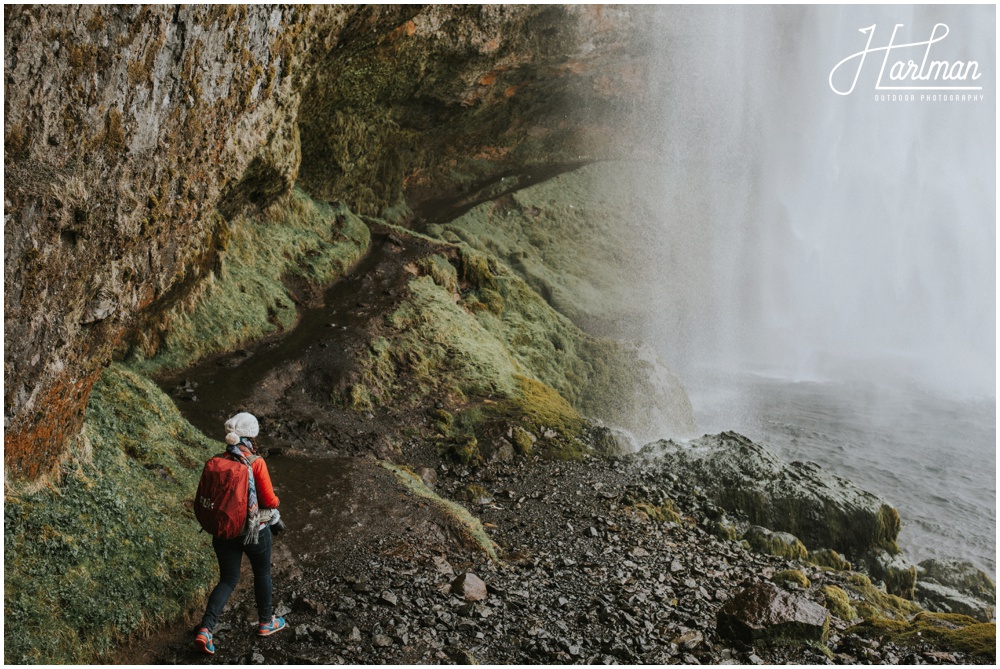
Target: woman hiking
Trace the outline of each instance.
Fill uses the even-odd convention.
[[[284,527],[277,509],[280,501],[274,492],[265,462],[257,453],[256,437],[259,431],[258,421],[251,413],[240,412],[225,422],[227,452],[212,459],[206,464],[195,505],[217,514],[232,496],[230,491],[213,491],[211,487],[203,489],[210,468],[226,472],[223,476],[212,479],[216,487],[239,480],[239,504],[241,508],[244,490],[246,497],[246,520],[243,524],[242,507],[238,512],[239,524],[233,529],[220,527],[226,520],[217,520],[209,531],[213,533],[213,546],[219,565],[219,582],[210,594],[205,612],[195,638],[195,646],[204,653],[215,654],[213,631],[223,609],[239,580],[242,557],[246,553],[253,570],[255,598],[259,622],[256,634],[266,637],[287,627],[284,619],[273,615],[270,561],[273,526],[275,534]]]

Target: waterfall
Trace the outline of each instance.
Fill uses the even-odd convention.
[[[663,47],[652,58],[661,104],[663,235],[661,255],[675,266],[674,282],[657,300],[645,331],[687,381],[706,368],[752,371],[788,379],[845,380],[914,384],[947,396],[995,397],[995,218],[995,7],[988,6],[663,7],[655,22]],[[981,101],[921,101],[917,90],[910,101],[878,101],[875,88],[884,52],[869,53],[851,95],[839,95],[831,89],[830,72],[839,61],[866,48],[867,35],[859,30],[876,25],[870,46],[886,45],[896,24],[895,44],[928,40],[939,22],[949,26],[948,37],[932,45],[931,60],[978,61]],[[928,47],[912,47],[889,58],[920,61]],[[836,74],[850,78],[857,69],[853,63]]]

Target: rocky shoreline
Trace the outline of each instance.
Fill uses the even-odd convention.
[[[290,531],[276,541],[275,589],[278,612],[287,616],[291,630],[264,640],[251,636],[252,592],[246,586],[235,594],[217,635],[219,652],[211,659],[195,655],[187,630],[178,630],[151,660],[158,663],[430,663],[545,664],[560,663],[723,664],[992,663],[993,651],[927,634],[917,641],[863,623],[852,605],[880,606],[879,614],[892,617],[891,605],[902,601],[878,591],[863,575],[751,551],[738,540],[720,538],[710,530],[719,510],[701,490],[642,456],[628,455],[540,465],[523,460],[490,463],[474,471],[446,465],[422,472],[442,496],[464,500],[500,548],[498,561],[491,560],[418,498],[403,492],[371,458],[344,458],[365,480],[364,491],[346,486],[348,495],[395,501],[414,513],[396,518],[382,510],[354,521],[368,527],[364,536],[339,535],[340,550],[319,545],[304,551],[303,518],[286,512]],[[754,589],[773,591],[782,602],[767,614],[776,618],[741,640],[732,622],[745,614],[732,610],[738,595]],[[818,610],[831,615],[819,628],[801,622]],[[941,616],[942,624],[956,629],[973,623]],[[318,498],[311,516],[323,515]]]

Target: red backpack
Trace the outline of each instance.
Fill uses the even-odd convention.
[[[246,526],[249,483],[249,474],[247,466],[227,454],[212,456],[205,464],[198,486],[194,505],[195,515],[204,530],[216,537],[230,539],[241,535]],[[259,457],[250,455],[248,459],[251,463]]]

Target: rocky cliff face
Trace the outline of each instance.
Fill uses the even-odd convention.
[[[297,182],[316,198],[346,202],[366,214],[453,197],[516,170],[598,157],[614,157],[636,144],[619,129],[640,107],[643,84],[641,17],[630,10],[570,7],[169,7],[38,6],[13,8],[5,13],[5,459],[10,474],[32,478],[50,469],[80,427],[89,392],[102,368],[128,345],[137,329],[153,329],[159,315],[210,274],[239,214],[273,203]]]
[[[205,275],[229,235],[225,219],[219,213],[262,202],[291,187],[298,169],[297,95],[291,77],[296,53],[302,51],[308,28],[317,18],[299,9],[247,8],[49,6],[15,8],[5,13],[5,380],[6,461],[16,475],[34,476],[47,469],[63,450],[67,439],[79,431],[84,407],[95,378],[137,322],[137,315],[174,298]]]

